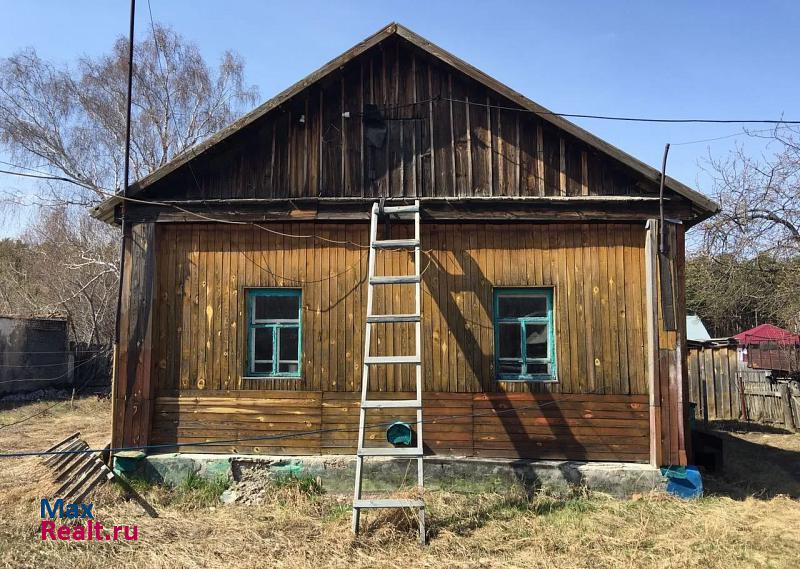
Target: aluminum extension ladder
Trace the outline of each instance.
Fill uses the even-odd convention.
[[[352,531],[358,534],[361,509],[368,508],[415,508],[418,512],[420,543],[425,544],[425,504],[423,495],[422,378],[420,238],[420,203],[417,199],[413,205],[393,206],[384,206],[374,203],[371,212],[366,324],[360,412],[353,507]],[[362,477],[364,461],[366,457],[411,457],[417,460],[418,498],[406,499],[362,499]],[[416,446],[399,448],[369,448],[364,446],[368,410],[389,408],[416,409]],[[368,399],[369,374],[371,365],[415,365],[416,389],[416,398],[411,400],[388,400]],[[391,324],[404,323],[415,323],[415,353],[410,355],[376,356],[370,355],[372,325],[381,323]],[[393,314],[379,315],[373,314],[374,287],[394,284],[415,285],[415,312],[411,314]],[[413,250],[415,271],[413,275],[389,276],[375,276],[375,255],[386,250]],[[386,240],[377,240],[378,217],[382,214],[395,214],[399,218],[407,221],[409,215],[413,215],[414,239]]]

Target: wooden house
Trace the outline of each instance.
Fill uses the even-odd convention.
[[[480,457],[624,461],[677,464],[687,463],[684,289],[684,230],[716,212],[716,203],[669,177],[661,200],[659,172],[530,100],[400,25],[391,24],[205,141],[131,186],[125,204],[121,331],[115,366],[113,446],[180,445],[181,451],[301,455],[354,453],[363,352],[370,209],[373,203],[421,203],[424,444],[430,454]],[[370,391],[406,399],[415,382],[407,369],[387,368],[370,375]],[[379,354],[405,353],[414,338],[397,329],[375,324],[374,343]],[[382,287],[374,302],[385,313],[402,312],[410,291],[399,284]],[[406,252],[388,252],[376,266],[383,275],[406,274],[412,257]],[[93,216],[118,224],[125,201],[117,195],[94,209]],[[387,219],[383,232],[400,237],[407,227]],[[367,433],[375,445],[386,444],[382,427]],[[403,419],[405,411],[381,410],[386,420]],[[660,219],[664,219],[664,254],[659,251]]]

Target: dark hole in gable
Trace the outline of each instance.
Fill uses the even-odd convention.
[[[368,144],[375,148],[383,148],[387,137],[387,126],[383,116],[377,105],[373,104],[365,104],[364,109],[363,122],[365,130],[365,138]]]

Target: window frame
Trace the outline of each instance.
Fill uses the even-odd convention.
[[[557,349],[555,338],[554,287],[498,287],[493,289],[493,312],[495,381],[551,383],[558,383],[557,366]],[[505,360],[521,362],[521,373],[500,373],[500,324],[518,324],[520,328],[520,358],[501,358]],[[546,301],[547,315],[542,317],[514,317],[500,318],[499,302],[502,297],[544,297]],[[528,358],[526,346],[526,324],[545,324],[547,328],[547,358]],[[548,364],[549,373],[527,373],[528,361],[537,364]]]
[[[302,377],[302,289],[285,287],[245,287],[246,331],[246,350],[244,379],[298,378]],[[298,308],[297,319],[263,319],[259,320],[255,318],[256,297],[290,297],[297,298]],[[255,372],[255,333],[256,329],[272,329],[272,372]],[[297,328],[297,360],[281,360],[280,355],[280,329]],[[279,371],[281,363],[293,363],[297,361],[297,371],[283,372]],[[258,360],[260,364],[269,360]]]

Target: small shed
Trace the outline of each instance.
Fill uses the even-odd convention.
[[[800,371],[800,336],[789,331],[769,323],[765,323],[740,333],[733,337],[738,344],[741,361],[751,368],[756,369],[773,370],[790,373]]]
[[[36,317],[0,316],[0,396],[30,392],[50,388],[71,388],[74,378],[73,369],[74,361],[72,353],[69,348],[67,319],[62,317]]]

